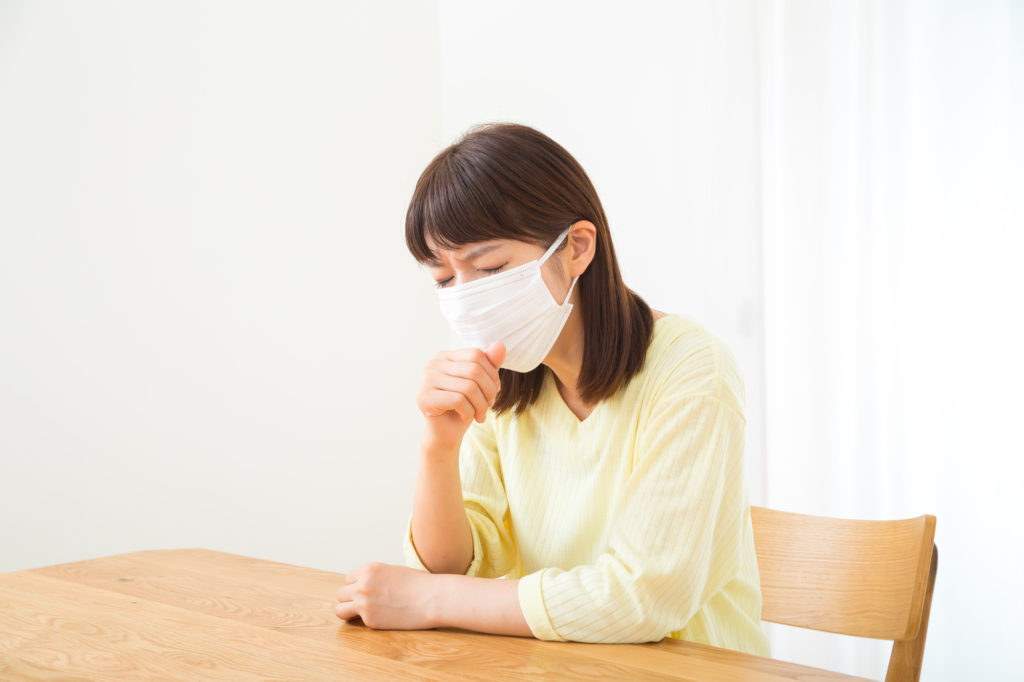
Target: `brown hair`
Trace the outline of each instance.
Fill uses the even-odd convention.
[[[623,283],[602,205],[592,184],[582,167],[561,145],[535,129],[519,124],[494,123],[476,126],[434,158],[418,179],[406,216],[406,243],[413,256],[422,263],[438,260],[428,245],[428,237],[437,247],[450,248],[492,239],[512,239],[534,243],[547,248],[564,230],[581,219],[594,224],[597,233],[594,258],[576,284],[583,331],[583,358],[577,388],[583,401],[593,404],[610,396],[641,370],[654,327],[650,307]],[[500,413],[512,408],[518,415],[539,397],[547,368],[542,365],[526,374],[500,369],[501,387],[492,409]]]

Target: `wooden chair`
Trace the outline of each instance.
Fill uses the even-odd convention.
[[[937,549],[934,544],[935,516],[926,515],[911,519],[891,521],[849,520],[790,513],[758,507],[750,508],[762,591],[762,620],[840,634],[894,640],[885,682],[918,682],[920,674],[937,565]]]

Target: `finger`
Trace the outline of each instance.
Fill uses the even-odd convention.
[[[499,388],[499,381],[496,375],[497,370],[490,371],[477,363],[469,362],[449,362],[442,370],[443,374],[452,377],[471,380],[475,382],[483,394],[488,405],[492,403]]]
[[[505,359],[507,350],[504,344],[500,341],[496,341],[489,346],[485,351],[485,353],[491,363],[497,368],[501,366]]]
[[[446,391],[439,389],[431,390],[425,397],[421,406],[427,416],[440,416],[447,412],[452,411],[456,412],[464,421],[468,422],[474,418],[475,410],[469,401],[462,393]]]
[[[340,602],[351,601],[354,597],[356,593],[357,583],[354,581],[341,586],[336,592],[336,599]]]
[[[497,380],[498,376],[497,371],[498,367],[492,362],[490,357],[482,350],[477,348],[469,348],[450,351],[445,352],[441,354],[442,359],[458,362],[473,362],[481,365],[486,370]]]
[[[359,617],[359,613],[353,601],[339,603],[334,609],[335,615],[340,619],[347,621],[353,620]]]
[[[345,582],[347,585],[355,582],[359,580],[364,572],[365,566],[360,566],[354,569],[353,569],[345,574]]]
[[[439,375],[434,378],[435,388],[451,392],[459,393],[466,397],[472,405],[475,417],[479,420],[483,419],[490,404],[481,387],[473,379],[447,375]]]

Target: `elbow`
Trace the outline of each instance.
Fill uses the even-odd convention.
[[[471,561],[465,561],[443,557],[435,561],[424,561],[423,563],[429,573],[434,574],[442,574],[465,575],[471,565]]]
[[[605,557],[595,566],[578,567],[566,572],[556,570],[543,572],[537,582],[540,589],[533,600],[547,616],[535,618],[548,626],[542,629],[554,639],[595,643],[643,643],[660,641],[673,632],[682,629],[699,608],[701,590],[691,589],[698,581],[694,575],[687,581],[680,580],[676,570],[639,570],[611,557]]]
[[[673,631],[682,628],[672,616],[678,613],[678,609],[667,609],[665,604],[654,598],[649,599],[632,599],[625,602],[613,600],[595,605],[595,612],[592,621],[594,626],[566,638],[575,641],[614,644],[634,644],[656,642],[660,641]]]
[[[621,623],[621,627],[616,629],[610,638],[603,640],[608,643],[635,644],[657,642],[665,638],[673,630],[661,619],[648,616],[638,618],[634,620],[627,620]]]

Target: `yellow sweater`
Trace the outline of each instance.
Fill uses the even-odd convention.
[[[517,597],[532,634],[541,639],[595,642],[646,642],[669,636],[768,656],[768,642],[760,627],[761,598],[744,472],[744,388],[736,362],[728,347],[688,317],[670,315],[657,320],[643,370],[629,384],[601,403],[581,423],[561,399],[549,370],[540,399],[521,416],[489,414],[484,424],[473,423],[462,443],[460,466],[465,506],[472,531],[474,556],[467,576],[521,578]],[[409,528],[403,545],[408,565],[422,569]]]

